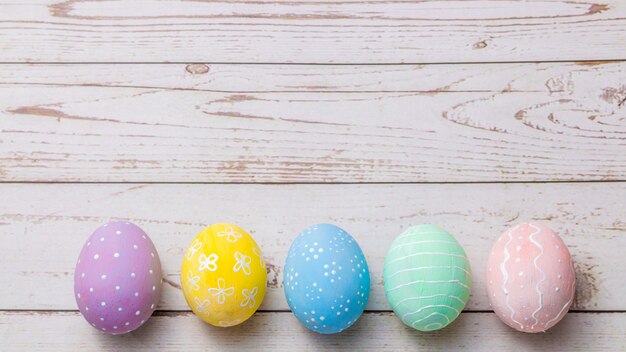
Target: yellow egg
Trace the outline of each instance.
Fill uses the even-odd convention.
[[[253,315],[260,305],[264,297],[266,290],[267,270],[260,249],[252,237],[237,225],[223,223],[211,225],[198,234],[189,247],[183,259],[181,274],[181,279],[183,294],[192,311],[204,321],[215,326],[226,327],[237,325],[243,322]]]

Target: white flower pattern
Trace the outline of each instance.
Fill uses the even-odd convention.
[[[236,325],[240,323],[241,323],[241,319],[237,318],[236,319],[230,320],[222,320],[218,322],[218,326],[224,327],[228,327]]]
[[[233,271],[236,272],[243,271],[246,276],[250,276],[251,272],[250,268],[251,260],[250,256],[245,255],[241,253],[237,250],[234,254],[234,255],[236,262],[234,266],[233,267]]]
[[[226,237],[227,241],[234,243],[237,242],[238,239],[242,237],[241,233],[236,232],[232,226],[228,226],[224,228],[224,231],[217,233],[218,237]]]
[[[195,254],[195,253],[199,251],[202,245],[202,241],[201,243],[198,239],[194,239],[188,250],[187,255],[186,257],[189,262]]]
[[[189,289],[194,291],[199,290],[199,286],[198,283],[200,279],[200,277],[198,276],[193,276],[193,272],[191,271],[192,270],[188,271],[187,283],[189,287]]]
[[[213,296],[217,297],[218,304],[224,304],[225,301],[227,296],[232,296],[234,293],[234,287],[230,287],[226,288],[226,284],[224,279],[220,277],[217,281],[217,288],[213,288],[213,287],[208,289],[208,293]]]
[[[259,288],[255,287],[251,289],[253,290],[244,289],[242,290],[242,294],[245,298],[241,301],[240,306],[244,307],[247,306],[251,309],[256,303],[255,297],[258,293],[258,289]]]
[[[262,253],[255,247],[253,247],[253,253],[259,257],[259,261],[260,265],[262,268],[266,268],[266,266]]]
[[[215,271],[217,270],[217,265],[218,255],[214,253],[212,255],[211,253],[208,257],[204,254],[199,255],[199,267],[198,269],[200,272],[204,270]]]
[[[207,315],[209,315],[209,311],[208,306],[210,305],[210,301],[205,299],[206,300],[201,300],[200,298],[196,297],[194,297],[194,300],[196,304],[196,310],[201,313],[203,313]]]

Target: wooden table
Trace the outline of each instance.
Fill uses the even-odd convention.
[[[0,2],[0,338],[0,350],[90,351],[133,349],[150,351],[265,350],[363,350],[626,351],[626,60],[626,2],[620,0],[588,1],[367,1],[357,0],[329,1],[153,1],[30,0]],[[100,223],[119,218],[137,223],[148,232],[158,248],[165,273],[163,296],[157,312],[142,329],[124,336],[105,336],[89,326],[77,312],[73,294],[73,268],[83,242]],[[546,334],[520,334],[501,323],[487,304],[483,275],[490,245],[507,227],[525,220],[537,220],[559,231],[576,260],[577,297],[566,319]],[[354,235],[366,254],[372,275],[371,297],[365,313],[355,326],[338,335],[324,336],[305,330],[288,310],[282,288],[282,265],[292,239],[307,225],[331,221]],[[409,225],[435,222],[455,234],[467,251],[474,273],[474,291],[465,312],[449,328],[431,333],[420,333],[402,325],[389,309],[382,288],[382,262],[392,239]],[[224,330],[205,325],[187,309],[178,283],[182,252],[203,226],[220,221],[234,222],[251,232],[267,255],[269,291],[258,313],[241,326]]]

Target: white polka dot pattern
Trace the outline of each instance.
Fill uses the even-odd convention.
[[[289,251],[284,270],[284,288],[287,301],[291,309],[300,322],[313,331],[325,334],[337,333],[346,329],[356,322],[361,315],[368,301],[370,288],[370,276],[365,257],[357,243],[349,234],[337,226],[328,224],[320,224],[307,228],[294,240]]]
[[[154,245],[145,233],[136,225],[126,222],[117,221],[105,224],[96,230],[87,241],[81,252],[76,266],[74,278],[74,287],[76,302],[82,314],[91,325],[103,332],[113,334],[123,334],[137,329],[150,317],[160,300],[162,275],[161,265]]]

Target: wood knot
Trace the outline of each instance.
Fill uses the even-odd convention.
[[[557,92],[565,92],[566,88],[566,84],[560,79],[556,77],[553,77],[546,81],[545,85],[547,88],[550,94]]]
[[[609,10],[609,6],[606,4],[591,4],[586,14],[588,15],[597,14]]]
[[[597,265],[580,262],[580,263],[574,261],[576,276],[576,291],[574,300],[573,309],[584,310],[590,310],[597,306],[597,299],[596,297],[599,292],[597,276]],[[587,258],[591,260],[592,258]]]
[[[611,87],[604,88],[600,97],[608,103],[612,104],[616,104],[619,108],[623,107],[626,103],[626,86],[623,86],[618,89]]]
[[[476,49],[482,49],[487,47],[488,45],[486,41],[487,40],[483,40],[478,42],[474,44],[473,43],[473,48]]]
[[[279,279],[281,271],[280,267],[270,262],[266,261],[267,279],[267,283],[268,287],[273,288],[279,288]]]
[[[205,64],[196,63],[194,64],[190,64],[186,66],[186,71],[190,73],[195,75],[198,74],[205,74],[209,72],[209,66]]]

